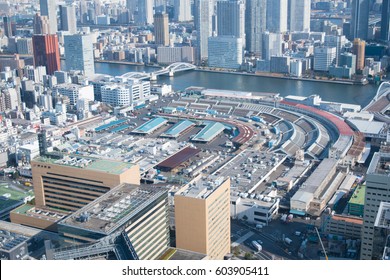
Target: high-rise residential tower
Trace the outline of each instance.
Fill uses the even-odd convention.
[[[57,15],[57,0],[40,0],[40,12],[42,16],[47,16],[49,20],[50,24],[50,34],[56,34],[58,30]]]
[[[67,31],[71,34],[76,34],[77,30],[76,10],[74,5],[64,6],[66,5],[61,5],[60,8],[61,31]]]
[[[228,36],[234,36],[238,38],[245,40],[245,7],[244,2],[240,1],[232,0],[217,1],[217,30],[218,36],[222,35],[223,36],[227,35]]]
[[[192,20],[191,9],[191,1],[189,0],[174,0],[174,17],[175,21],[181,22],[186,21],[190,21]]]
[[[195,13],[194,17],[197,34],[197,43],[196,52],[197,50],[196,56],[197,64],[201,64],[203,61],[207,61],[208,57],[208,39],[212,34],[212,17],[214,10],[214,0],[195,0]]]
[[[361,252],[361,259],[366,260],[377,259],[381,256],[374,256],[373,247],[375,241],[374,234],[374,226],[376,218],[381,202],[390,202],[390,182],[389,171],[390,153],[383,153],[379,152],[374,154],[373,158],[367,171],[365,197],[363,221]]]
[[[352,7],[351,28],[350,39],[352,40],[356,38],[360,38],[361,39],[366,40],[368,36],[369,15],[369,11],[370,1],[368,0],[353,0],[352,3]]]
[[[33,33],[36,34],[49,34],[50,32],[50,28],[49,21],[47,16],[42,16],[37,13],[34,17],[33,24]]]
[[[300,32],[309,32],[310,30],[310,19],[311,5],[311,1],[309,0],[290,0],[290,11],[289,9],[290,15],[289,17],[290,21],[290,31],[293,32],[295,31]]]
[[[56,34],[48,34],[44,35],[34,35],[33,38],[34,66],[46,66],[46,71],[48,75],[52,75],[56,71],[60,70],[60,58],[58,38]]]
[[[137,23],[143,25],[147,24],[148,25],[153,23],[153,15],[154,1],[152,0],[138,0],[138,12]]]
[[[168,46],[169,46],[169,27],[168,14],[164,13],[158,13],[154,15],[154,27],[155,43],[159,45]]]
[[[88,77],[92,76],[95,73],[94,64],[93,45],[91,35],[85,34],[77,34],[73,35],[68,35],[64,37],[65,54],[66,64],[66,70],[69,71],[74,70],[78,70],[83,71],[84,75]]]
[[[11,18],[7,16],[4,16],[3,19],[4,31],[4,35],[9,38],[10,37],[14,36],[13,35],[12,29]]]
[[[353,42],[353,54],[357,55],[356,56],[356,70],[363,70],[364,66],[365,58],[365,47],[366,43],[365,41],[358,38],[356,38]]]
[[[267,29],[268,31],[273,33],[286,32],[287,30],[287,25],[288,5],[288,1],[286,0],[267,0]]]
[[[251,53],[258,57],[262,57],[262,35],[266,30],[266,18],[267,4],[267,0],[246,0],[245,21],[246,46],[246,49]]]

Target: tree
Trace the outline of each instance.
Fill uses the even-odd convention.
[[[245,253],[245,257],[244,255],[245,260],[251,260],[253,257],[254,256],[250,253],[249,252]]]

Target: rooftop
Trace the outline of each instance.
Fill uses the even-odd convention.
[[[183,132],[191,127],[195,125],[193,122],[187,120],[183,120],[177,123],[162,135],[165,136],[172,137],[176,137],[178,136]]]
[[[336,167],[338,163],[338,160],[336,159],[325,158],[305,182],[302,186],[300,190],[302,190],[306,192],[315,193],[320,185],[324,182],[329,175],[332,169]]]
[[[12,212],[20,214],[27,216],[36,218],[53,222],[57,222],[64,218],[64,217],[68,215],[68,212],[62,211],[55,209],[49,208],[47,207],[37,208],[33,205],[27,204],[25,204],[13,210]]]
[[[64,166],[83,169],[100,172],[108,173],[112,174],[119,175],[134,166],[133,164],[125,162],[94,158],[89,157],[79,156],[71,155],[73,156],[65,156],[61,159],[56,159],[44,157],[37,157],[34,161],[43,163],[47,163]]]
[[[384,122],[372,121],[362,120],[350,119],[349,122],[350,122],[361,132],[367,134],[373,134],[378,135],[383,129],[385,125],[385,123]]]
[[[206,178],[207,177],[200,177],[199,175],[199,177],[195,179],[188,184],[181,190],[175,195],[178,195],[201,199],[205,199],[209,197],[216,189],[224,183],[227,179],[223,177],[210,176]]]
[[[367,171],[367,174],[377,174],[381,175],[390,176],[390,153],[384,153],[378,152],[376,153],[375,153],[372,159],[369,167]]]
[[[152,132],[160,127],[166,123],[167,123],[167,121],[166,119],[161,117],[156,117],[158,118],[154,118],[143,124],[137,128],[132,131],[134,133],[148,134]]]
[[[223,124],[216,122],[208,122],[204,128],[196,135],[191,139],[194,141],[201,141],[208,142],[215,138],[215,137],[225,129],[225,127]]]
[[[356,188],[350,200],[349,201],[350,204],[353,204],[364,205],[365,197],[365,191],[366,187],[365,185],[361,185]]]
[[[73,227],[101,233],[108,235],[128,221],[142,209],[156,198],[167,192],[166,188],[158,187],[142,186],[127,184],[121,184],[77,211],[59,223],[60,224]]]
[[[377,216],[376,217],[375,224],[373,224],[377,227],[380,227],[388,229],[390,229],[390,203],[386,202],[381,202],[379,207]]]

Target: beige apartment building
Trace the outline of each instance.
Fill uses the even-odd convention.
[[[225,255],[230,254],[230,178],[218,178],[214,180],[209,178],[200,178],[198,177],[185,186],[176,194],[174,199],[175,205],[176,246],[178,248],[205,254],[211,259],[223,259]]]

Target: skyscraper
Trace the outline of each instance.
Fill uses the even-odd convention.
[[[69,35],[64,37],[65,54],[66,64],[66,70],[69,71],[74,70],[78,70],[83,71],[85,76],[89,77],[95,73],[94,63],[93,46],[91,35],[85,34],[76,34],[74,35]]]
[[[155,43],[159,45],[168,46],[169,46],[169,29],[168,14],[164,13],[158,13],[154,15],[154,27]]]
[[[344,35],[340,36],[332,35],[326,35],[325,38],[324,45],[327,47],[335,47],[336,49],[336,65],[338,65],[339,59],[342,49],[346,43],[347,41]]]
[[[34,17],[33,24],[33,33],[36,34],[48,34],[50,33],[50,29],[48,17],[46,16],[42,16],[37,13]]]
[[[195,25],[197,33],[197,46],[196,51],[197,49],[196,59],[198,64],[200,64],[208,59],[208,39],[212,34],[212,17],[214,10],[213,0],[195,0]]]
[[[56,34],[48,34],[44,35],[34,35],[33,38],[34,65],[35,67],[40,66],[45,66],[47,71],[46,71],[48,75],[52,75],[56,71],[60,70],[60,59],[58,38]]]
[[[356,38],[353,42],[353,54],[357,55],[356,56],[356,70],[363,70],[364,66],[365,58],[365,41],[358,38]]]
[[[245,7],[244,2],[240,1],[232,0],[217,1],[217,30],[218,36],[222,35],[223,36],[234,36],[238,38],[245,40]]]
[[[138,0],[138,12],[137,23],[143,25],[147,24],[152,24],[153,22],[153,13],[154,1],[152,0]]]
[[[381,39],[385,41],[390,41],[390,0],[383,0],[382,4],[382,8],[381,27]]]
[[[176,194],[174,199],[175,205],[176,247],[205,254],[211,259],[217,259],[222,260],[230,251],[230,179],[219,178],[213,181],[202,179],[191,182],[182,189]]]
[[[190,21],[192,20],[191,11],[191,1],[189,0],[175,0],[174,3],[174,17],[175,21],[181,22],[186,21]]]
[[[388,164],[390,161],[390,154],[378,152],[374,154],[373,158],[367,171],[365,199],[364,207],[363,224],[361,250],[361,259],[366,260],[377,259],[380,257],[373,254],[374,236],[374,226],[379,207],[381,202],[390,202],[390,183],[388,169]]]
[[[262,57],[262,35],[266,30],[266,18],[267,4],[267,0],[246,0],[245,26],[246,42],[246,49],[253,54],[258,57]]]
[[[43,16],[47,16],[49,20],[50,24],[50,34],[54,34],[58,31],[57,16],[57,0],[40,0],[40,7],[41,15]]]
[[[60,8],[61,29],[63,31],[67,31],[71,34],[75,34],[77,32],[76,15],[76,10],[74,5],[71,5],[67,6],[61,5]]]
[[[239,37],[231,36],[222,36],[210,37],[208,43],[208,58],[209,56],[208,65],[210,67],[226,68],[235,69],[239,69],[242,63],[243,59],[243,39]]]
[[[274,33],[267,32],[263,33],[262,46],[262,58],[269,61],[270,60],[272,56],[281,56],[282,54],[282,34],[278,33]]]
[[[4,32],[5,36],[8,37],[8,38],[13,36],[12,29],[11,18],[7,16],[5,16],[4,18],[3,16]]]
[[[360,38],[361,39],[366,40],[368,35],[369,13],[369,5],[370,1],[368,0],[353,0],[352,3],[352,7],[351,28],[350,39],[352,40],[356,38]]]
[[[311,1],[309,0],[290,0],[290,31],[292,32],[296,31],[309,32],[310,30],[310,21]]]
[[[288,4],[287,0],[267,0],[267,30],[271,32],[271,33],[286,32],[287,30],[287,22],[288,8]]]

